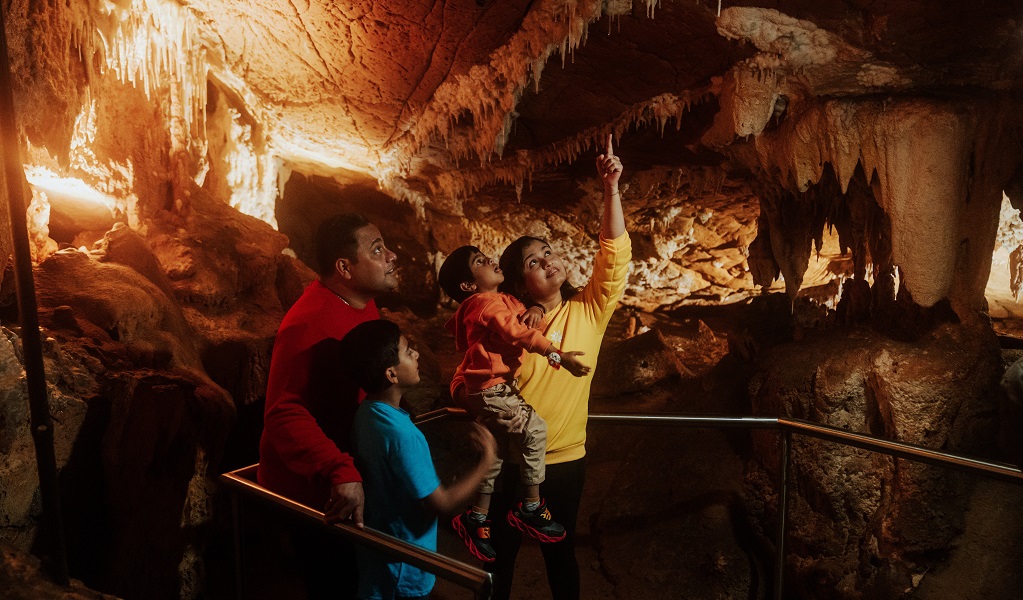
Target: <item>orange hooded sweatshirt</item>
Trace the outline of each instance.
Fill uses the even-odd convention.
[[[465,351],[465,355],[454,376],[451,391],[455,395],[455,387],[464,381],[467,394],[474,394],[500,383],[510,383],[518,375],[524,350],[544,355],[552,344],[541,331],[527,327],[519,322],[519,317],[525,310],[524,305],[511,295],[495,292],[476,293],[462,302],[455,314],[446,324],[446,329],[455,336],[456,350]]]

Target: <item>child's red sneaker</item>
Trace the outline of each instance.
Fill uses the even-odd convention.
[[[471,509],[456,516],[452,519],[451,524],[466,545],[469,550],[475,557],[484,562],[493,562],[496,558],[496,553],[490,542],[490,521],[485,519],[482,523],[470,517]]]
[[[564,527],[553,520],[545,500],[541,500],[540,505],[533,511],[526,511],[521,502],[509,511],[507,518],[509,524],[539,540],[545,543],[551,543],[563,540],[567,534]]]

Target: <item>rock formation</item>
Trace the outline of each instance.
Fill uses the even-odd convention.
[[[429,339],[440,299],[434,272],[447,251],[471,241],[493,255],[522,233],[547,238],[571,268],[570,281],[583,284],[596,248],[601,194],[591,166],[599,144],[612,132],[626,168],[622,189],[635,254],[623,303],[638,313],[734,305],[743,316],[722,328],[735,357],[753,371],[749,405],[760,414],[797,416],[950,451],[980,451],[994,426],[984,394],[1000,377],[989,316],[1013,318],[1023,275],[1020,94],[1023,65],[1017,2],[989,1],[712,2],[700,0],[356,0],[345,2],[262,0],[10,0],[4,3],[20,153],[31,201],[28,214],[64,493],[86,508],[69,514],[73,574],[107,592],[138,598],[156,580],[169,598],[201,596],[203,546],[212,509],[211,479],[224,464],[251,459],[275,326],[313,274],[308,268],[312,232],[324,217],[350,209],[369,214],[398,254],[402,293],[380,302]],[[809,446],[797,448],[799,530],[789,568],[801,597],[868,597],[886,572],[895,590],[947,548],[960,525],[959,480],[885,459]],[[0,275],[0,449],[0,540],[29,549],[38,515],[11,270]],[[627,342],[658,363],[635,361],[603,376],[606,393],[627,393],[687,370],[655,331]],[[748,473],[752,512],[769,522],[774,449],[758,438]],[[12,253],[5,198],[13,182],[0,177],[0,258]],[[83,549],[96,527],[109,527],[101,551]],[[141,525],[137,502],[156,501],[160,514]],[[866,471],[837,483],[828,473]],[[430,364],[440,391],[443,367]]]

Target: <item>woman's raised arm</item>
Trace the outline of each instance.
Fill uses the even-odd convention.
[[[623,169],[621,161],[613,152],[612,133],[607,136],[606,153],[599,154],[596,159],[597,170],[603,182],[604,190],[604,210],[602,219],[601,236],[609,240],[615,239],[625,233],[625,224],[618,183]]]

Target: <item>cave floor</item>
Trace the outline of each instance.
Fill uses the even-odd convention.
[[[1023,570],[1019,567],[1023,559],[1023,512],[1019,511],[1023,503],[1023,486],[986,480],[977,482],[966,517],[965,530],[956,541],[947,561],[923,577],[918,587],[910,597],[914,600],[964,600],[1018,597],[1019,590],[1023,590]]]

